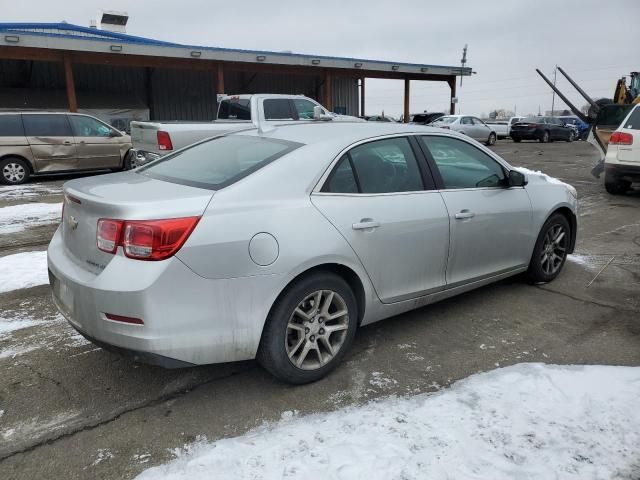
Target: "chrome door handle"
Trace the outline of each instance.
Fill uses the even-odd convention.
[[[364,219],[360,222],[352,224],[352,228],[355,230],[361,230],[372,229],[380,227],[380,223],[376,221],[365,219]]]
[[[475,213],[465,209],[460,212],[455,214],[455,219],[464,219],[473,218],[475,215]]]

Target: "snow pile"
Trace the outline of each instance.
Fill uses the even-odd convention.
[[[220,440],[214,443],[193,445],[167,465],[148,469],[137,480],[170,479],[279,479],[283,478],[362,479],[420,478],[437,479],[496,479],[517,478],[538,479],[637,478],[640,474],[640,409],[636,406],[640,393],[640,368],[595,366],[557,366],[538,364],[521,364],[472,376],[436,394],[402,398],[391,398],[331,413],[286,419],[275,425],[254,430],[240,437]]]
[[[6,186],[0,187],[0,200],[11,200],[31,198],[44,195],[53,195],[62,194],[62,187],[48,184],[26,184],[28,185]]]
[[[18,232],[30,227],[44,225],[59,221],[61,214],[62,205],[59,203],[27,203],[0,208],[0,234],[6,234]]]
[[[31,251],[0,257],[0,293],[46,284],[48,283],[48,278],[47,255],[46,251]]]
[[[7,318],[0,316],[0,340],[9,335],[13,332],[16,331],[38,325],[42,323],[42,321],[35,320],[28,318],[24,316],[12,318]]]

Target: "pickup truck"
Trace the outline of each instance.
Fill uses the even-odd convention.
[[[488,120],[484,122],[490,126],[496,133],[498,139],[502,139],[506,138],[509,134],[509,125],[508,121],[496,120]]]
[[[216,121],[208,122],[151,122],[135,121],[131,122],[131,136],[133,146],[127,167],[134,168],[149,162],[171,152],[204,139],[223,134],[256,128],[271,128],[278,125],[298,121],[337,121],[360,122],[365,121],[356,117],[332,113],[314,100],[301,95],[255,94],[247,95],[220,96]]]

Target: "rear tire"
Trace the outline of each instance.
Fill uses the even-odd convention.
[[[357,328],[358,315],[355,295],[344,279],[332,273],[320,271],[294,281],[281,295],[273,307],[266,321],[257,354],[257,360],[264,368],[281,381],[298,385],[316,381],[324,377],[339,364],[351,345]]]
[[[492,132],[491,132],[487,140],[486,144],[487,146],[491,146],[495,144],[496,142],[496,134]]]
[[[571,131],[567,140],[567,142],[573,142],[575,139],[575,133],[572,131]]]
[[[14,157],[9,157],[0,161],[0,182],[7,185],[19,185],[24,183],[29,179],[30,173],[30,169],[27,163],[22,159]]]
[[[550,135],[548,131],[545,130],[539,139],[540,143],[548,143],[550,139]]]
[[[516,143],[517,143],[521,142],[521,138],[516,137],[512,137],[512,140]]]
[[[621,195],[627,192],[631,187],[631,182],[617,178],[613,174],[605,173],[605,188],[608,193],[614,195]]]
[[[560,272],[566,260],[567,252],[569,248],[571,235],[571,228],[569,223],[565,216],[558,213],[551,216],[545,223],[541,229],[534,248],[527,273],[528,280],[532,283],[546,283],[555,279]]]

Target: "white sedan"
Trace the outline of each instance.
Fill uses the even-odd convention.
[[[484,122],[476,117],[464,115],[450,115],[439,118],[429,125],[459,132],[485,144],[490,146],[495,144],[497,138],[497,134],[494,128]]]

